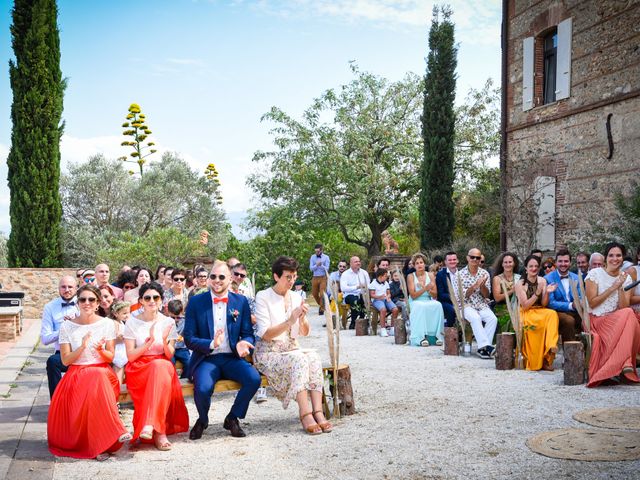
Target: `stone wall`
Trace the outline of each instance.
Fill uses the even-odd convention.
[[[40,318],[44,305],[59,295],[58,290],[58,283],[61,277],[65,275],[69,275],[75,278],[75,269],[17,268],[0,268],[0,282],[2,285],[2,291],[9,292],[25,292],[23,316],[26,318]]]
[[[507,248],[522,251],[532,248],[533,216],[533,184],[537,176],[555,177],[555,246],[587,243],[593,230],[607,231],[616,216],[615,197],[617,193],[629,194],[639,181],[640,161],[640,56],[637,39],[640,32],[640,0],[619,1],[613,0],[547,0],[539,1],[513,0],[509,2],[507,113],[507,140],[505,177],[507,188]],[[569,98],[523,111],[522,104],[522,42],[525,37],[534,36],[570,17],[573,23],[571,67],[571,92]],[[615,152],[610,160],[606,124],[610,114],[611,131]]]

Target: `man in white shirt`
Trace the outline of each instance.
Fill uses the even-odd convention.
[[[356,255],[350,258],[350,268],[343,273],[340,279],[340,288],[344,296],[344,302],[350,305],[351,311],[351,322],[348,329],[355,329],[355,324],[356,318],[364,318],[365,311],[364,302],[362,295],[363,290],[367,288],[370,283],[369,273],[361,269],[361,260]]]
[[[56,388],[62,377],[62,373],[67,371],[67,367],[61,362],[60,347],[58,340],[60,327],[63,321],[75,319],[79,314],[75,297],[77,289],[76,280],[70,276],[65,276],[60,279],[58,286],[59,297],[51,301],[44,306],[41,327],[41,341],[43,345],[54,345],[55,351],[48,359],[46,363],[46,367],[50,397],[52,397]]]

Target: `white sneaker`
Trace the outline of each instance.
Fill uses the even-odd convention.
[[[394,328],[395,327],[388,327],[388,335],[390,336],[394,336],[395,333]]]
[[[382,337],[388,337],[388,334],[386,328],[380,328],[379,331],[379,335]]]
[[[256,402],[258,403],[262,403],[267,401],[267,392],[266,387],[260,387],[257,392],[256,395]]]

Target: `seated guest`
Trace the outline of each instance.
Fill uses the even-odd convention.
[[[115,293],[111,285],[105,284],[99,286],[100,295],[100,303],[98,309],[98,314],[102,317],[108,317],[110,313],[111,307],[115,299],[116,301]]]
[[[175,321],[178,338],[176,339],[174,356],[171,362],[175,365],[177,361],[180,361],[182,365],[182,372],[180,378],[188,378],[189,364],[191,356],[191,352],[186,346],[184,342],[183,335],[185,319],[184,314],[184,307],[182,302],[177,299],[173,299],[167,305],[168,315]]]
[[[407,304],[407,300],[403,291],[401,282],[400,277],[401,273],[397,270],[392,273],[392,280],[389,284],[390,290],[391,301],[397,306],[401,313],[404,322],[407,329],[409,328],[409,318]]]
[[[547,257],[546,261],[545,259],[542,265],[543,267],[542,271],[544,275],[548,275],[556,270],[555,262],[553,258],[551,257]]]
[[[505,252],[496,259],[493,266],[494,276],[492,282],[492,289],[493,297],[496,303],[494,309],[501,331],[513,331],[513,328],[507,328],[511,321],[508,308],[506,304],[507,293],[510,299],[512,308],[514,309],[518,308],[517,296],[515,294],[515,284],[522,277],[519,273],[519,261],[516,255],[509,252]],[[503,290],[502,281],[506,284],[507,292]]]
[[[208,271],[203,267],[201,267],[195,271],[195,282],[193,288],[189,291],[188,298],[189,300],[195,295],[202,293],[208,292]]]
[[[164,278],[165,274],[166,266],[162,264],[159,264],[156,270],[155,275],[155,281],[161,285],[161,287],[164,283]]]
[[[582,330],[581,326],[582,321],[575,308],[573,293],[571,286],[571,282],[575,283],[579,292],[580,288],[579,280],[577,275],[569,271],[571,263],[571,255],[568,250],[564,249],[556,252],[556,269],[544,277],[548,285],[556,285],[556,289],[550,292],[548,307],[558,313],[559,321],[559,331],[562,341],[574,341],[576,337]]]
[[[390,268],[391,262],[389,258],[385,257],[381,257],[378,261],[376,266],[376,270],[382,268],[388,271],[390,270]]]
[[[588,387],[594,387],[611,378],[619,376],[629,382],[640,382],[636,370],[636,358],[640,350],[640,324],[633,310],[629,306],[631,291],[624,292],[623,288],[631,283],[631,279],[627,273],[621,271],[621,267],[626,250],[624,246],[616,242],[610,242],[605,248],[606,267],[590,270],[585,283],[586,293],[590,311],[591,331],[593,338],[591,356],[589,366],[589,378]]]
[[[82,281],[81,286],[84,285],[90,285],[97,286],[97,281],[94,270],[88,269],[83,271],[82,277]]]
[[[526,276],[516,283],[515,291],[520,304],[520,317],[524,330],[522,353],[525,359],[525,369],[530,370],[542,370],[552,371],[554,358],[557,352],[558,336],[558,314],[553,310],[546,308],[549,300],[549,294],[556,290],[557,285],[548,285],[544,277],[539,277],[540,261],[537,256],[531,255],[525,259],[524,265],[526,270]]]
[[[438,271],[444,267],[444,258],[440,255],[435,255],[433,261],[434,259],[433,264],[430,265],[428,271],[432,273],[437,274]]]
[[[42,318],[40,338],[43,345],[49,345],[53,344],[55,351],[47,360],[46,367],[50,397],[53,397],[56,388],[62,377],[62,373],[67,371],[67,367],[62,362],[60,352],[59,335],[60,327],[64,321],[74,319],[79,313],[76,303],[76,298],[77,284],[73,277],[69,276],[63,276],[58,283],[58,291],[60,296],[47,303],[44,307]]]
[[[582,274],[583,280],[587,276],[589,269],[589,261],[590,255],[585,252],[579,252],[576,256],[576,274],[578,275]]]
[[[119,382],[109,365],[113,359],[115,331],[112,320],[97,315],[100,294],[97,288],[89,285],[78,288],[77,297],[80,313],[78,317],[64,322],[60,328],[59,340],[62,363],[68,367],[68,371],[55,390],[48,413],[47,426],[47,435],[50,452],[55,455],[77,458],[94,458],[102,461],[108,457],[108,453],[117,451],[131,436],[126,430],[118,414],[116,403],[120,390]]]
[[[386,317],[389,312],[392,316],[392,327],[395,323],[395,320],[398,314],[398,309],[395,304],[391,301],[390,294],[390,289],[388,281],[388,271],[384,268],[378,268],[375,273],[374,278],[368,286],[372,305],[379,313],[378,317],[379,321],[379,335],[382,337],[388,337]]]
[[[597,268],[604,268],[605,256],[597,252],[595,252],[590,256],[589,265],[589,270],[591,270]]]
[[[289,257],[280,257],[272,264],[272,272],[275,283],[271,288],[259,292],[256,296],[256,335],[260,338],[256,345],[255,358],[256,366],[267,378],[277,397],[286,409],[291,400],[295,400],[298,404],[300,420],[305,431],[312,435],[331,432],[333,426],[325,418],[323,412],[322,393],[324,380],[321,360],[316,351],[301,351],[297,340],[298,336],[307,336],[311,330],[307,318],[308,306],[296,295],[290,291],[296,279],[298,267],[297,261]]]
[[[640,284],[631,290],[630,303],[631,308],[633,309],[640,318]],[[640,263],[636,263],[636,264],[629,267],[626,272],[631,278],[633,282],[640,280]],[[636,260],[640,257],[640,247],[639,245]]]
[[[136,275],[134,271],[130,270],[121,271],[116,280],[115,285],[122,289],[123,293],[123,299],[125,293],[130,290],[135,288]]]
[[[327,294],[331,301],[331,307],[334,312],[336,307],[339,312],[341,320],[342,328],[346,328],[347,316],[349,308],[347,304],[344,303],[343,299],[344,295],[340,289],[340,280],[342,275],[347,269],[347,260],[340,260],[337,267],[337,271],[332,272],[329,277],[329,281],[327,287]],[[333,294],[331,288],[335,285],[338,292],[338,299],[333,298]]]
[[[160,285],[162,286],[164,291],[166,291],[170,290],[173,285],[172,275],[173,273],[174,267],[168,266],[165,269],[164,276],[164,280],[162,284]]]
[[[189,292],[186,286],[186,271],[182,269],[175,269],[171,271],[172,287],[164,292],[163,301],[163,311],[166,312],[166,307],[169,301],[176,299],[181,301],[183,306],[186,306],[189,298]]]
[[[460,271],[460,277],[464,293],[464,307],[463,314],[465,318],[471,325],[478,347],[477,353],[480,358],[489,359],[495,354],[495,348],[492,344],[497,324],[497,318],[488,305],[486,300],[490,295],[490,275],[485,269],[479,267],[481,258],[480,249],[474,248],[468,251],[467,257],[468,265]]]
[[[231,284],[231,269],[223,261],[215,261],[209,277],[210,293],[198,295],[192,298],[187,307],[185,321],[184,335],[185,344],[192,352],[189,376],[194,382],[194,399],[198,413],[198,419],[190,431],[189,439],[198,440],[208,426],[211,397],[216,382],[221,379],[229,379],[241,384],[230,411],[224,420],[223,427],[230,432],[233,437],[245,437],[246,435],[238,420],[245,418],[250,402],[261,384],[261,377],[257,370],[242,358],[249,355],[255,341],[250,318],[250,306],[245,296],[228,291]]]
[[[459,294],[459,286],[461,289],[461,282],[459,276],[459,272],[457,268],[458,264],[458,258],[456,252],[450,251],[445,254],[445,268],[441,269],[436,275],[437,299],[441,304],[444,314],[446,327],[453,327],[456,322],[456,316],[453,301],[460,303],[458,298]],[[454,293],[449,291],[447,279],[449,279],[454,289]]]
[[[151,272],[149,269],[142,267],[137,271],[135,279],[136,284],[136,288],[129,290],[125,291],[124,300],[131,304],[131,311],[133,312],[137,310],[142,306],[139,300],[140,296],[139,293],[140,289],[143,285],[148,284],[154,280]]]
[[[114,285],[110,284],[110,270],[108,264],[100,264],[95,267],[96,286],[100,287],[104,285],[108,285],[112,288],[112,293],[117,300],[122,300],[124,295],[123,291],[118,287]]]
[[[139,289],[140,301],[144,310],[136,317],[131,318],[127,321],[124,335],[128,358],[128,362],[125,368],[128,389],[134,404],[133,424],[134,428],[134,439],[139,438],[146,441],[153,441],[158,450],[169,450],[172,446],[166,435],[188,431],[189,419],[182,393],[181,385],[171,361],[174,355],[177,335],[174,321],[160,313],[163,289],[157,282],[143,283]]]
[[[364,318],[365,313],[364,302],[362,294],[368,286],[370,282],[369,273],[359,267],[361,267],[361,261],[359,257],[353,256],[350,260],[350,268],[343,273],[340,279],[340,288],[344,295],[344,302],[350,306],[351,312],[351,321],[348,329],[354,329],[357,317]]]
[[[303,302],[305,302],[307,297],[306,293],[304,290],[304,283],[302,280],[298,279],[294,284],[294,288],[293,293],[297,295],[301,298]]]
[[[417,346],[442,345],[444,337],[444,316],[442,305],[437,300],[437,290],[435,276],[432,272],[427,272],[427,257],[421,253],[415,253],[412,258],[412,262],[416,271],[408,276],[407,285],[409,297],[411,330],[409,340],[411,345]]]
[[[412,273],[416,270],[415,269],[411,260],[411,258],[409,258],[405,260],[402,270],[402,274],[406,277],[411,273]]]

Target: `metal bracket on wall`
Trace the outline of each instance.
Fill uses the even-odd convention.
[[[607,117],[606,126],[608,143],[609,149],[609,153],[607,157],[608,161],[612,158],[614,151],[614,145],[611,130],[611,117],[614,115],[610,112]]]

